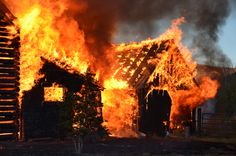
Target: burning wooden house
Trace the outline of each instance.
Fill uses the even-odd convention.
[[[45,76],[38,79],[37,83],[33,86],[25,90],[20,89],[20,51],[19,53],[20,45],[20,35],[18,27],[13,23],[16,21],[16,17],[12,14],[2,1],[0,1],[0,139],[15,140],[19,139],[21,140],[39,137],[57,137],[63,134],[57,134],[59,133],[66,133],[66,129],[64,132],[60,130],[62,122],[66,122],[65,120],[70,120],[70,125],[66,124],[68,128],[72,128],[73,112],[72,108],[69,105],[68,96],[75,95],[81,98],[82,104],[84,96],[89,97],[90,103],[94,103],[91,107],[87,102],[83,107],[89,107],[89,111],[96,115],[99,124],[103,122],[102,118],[101,87],[95,79],[93,74],[88,71],[85,75],[78,72],[79,71],[67,68],[65,64],[63,65],[65,69],[61,68],[55,64],[41,57],[44,66],[37,72]],[[61,115],[63,112],[67,112],[67,116],[61,122]],[[86,93],[82,93],[84,89],[86,89]]]
[[[172,94],[179,90],[187,90],[197,85],[196,84],[193,78],[194,73],[187,64],[175,43],[174,40],[164,40],[158,41],[154,40],[146,43],[135,45],[122,45],[118,48],[119,54],[118,53],[119,64],[116,71],[115,76],[117,79],[121,79],[128,82],[131,87],[135,88],[138,97],[140,117],[138,123],[138,127],[141,132],[148,133],[156,133],[159,135],[164,135],[165,129],[169,127],[172,102]]]
[[[95,110],[99,110],[96,116],[98,117],[102,117],[102,113],[101,92],[102,89],[94,78],[92,73],[87,72],[86,75],[81,74],[76,72],[72,70],[68,71],[45,59],[44,59],[44,65],[40,71],[40,73],[44,75],[36,84],[30,91],[25,92],[22,103],[23,111],[23,131],[25,140],[32,138],[45,137],[53,137],[55,138],[62,137],[68,133],[72,127],[73,111],[72,101],[68,100],[68,96],[75,94],[83,95],[83,87],[90,87],[89,92],[85,94],[96,104]],[[87,102],[85,107],[92,107]]]
[[[19,107],[18,103],[19,87],[19,51],[20,43],[19,30],[17,26],[13,22],[15,18],[13,15],[0,0],[0,139],[16,139],[18,131],[18,115],[19,117],[18,111]]]

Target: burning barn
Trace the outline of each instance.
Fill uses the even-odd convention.
[[[120,47],[120,52],[118,53],[119,63],[119,67],[114,76],[119,79],[127,81],[131,87],[135,88],[136,92],[138,96],[139,110],[139,117],[138,126],[139,130],[145,133],[155,133],[162,136],[169,127],[170,122],[170,118],[171,108],[172,104],[171,93],[180,90],[187,90],[193,87],[197,86],[193,78],[193,73],[186,63],[181,53],[176,45],[174,40],[162,40],[158,41],[154,40],[146,44],[138,45],[137,47],[130,45],[125,45]]]

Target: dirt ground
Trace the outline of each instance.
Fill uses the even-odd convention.
[[[109,138],[105,140],[94,143],[86,143],[82,152],[81,156],[91,156],[95,155],[100,156],[118,156],[122,155],[127,156],[131,155],[138,156],[164,155],[182,155],[186,156],[197,155],[221,155],[232,156],[236,155],[236,143],[223,143],[216,140],[212,141],[208,141],[207,139],[179,138],[170,137],[168,138],[151,138],[133,139]],[[0,142],[0,156],[65,156],[72,156],[76,155],[74,148],[73,141],[70,139],[66,139],[65,141],[61,141],[53,139],[47,138],[42,139],[34,140],[24,142]]]

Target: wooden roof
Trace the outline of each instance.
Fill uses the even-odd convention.
[[[180,76],[185,76],[193,74],[191,70],[189,70],[189,68],[184,59],[177,46],[175,45],[174,40],[170,40],[156,41],[154,39],[154,41],[140,47],[136,48],[129,48],[128,49],[129,45],[127,45],[127,48],[123,48],[124,50],[118,52],[118,56],[117,56],[119,64],[118,70],[116,71],[115,76],[116,78],[124,80],[129,82],[129,85],[135,88],[139,88],[144,86],[151,75],[152,75],[156,68],[160,68],[155,64],[151,63],[153,60],[161,62],[164,53],[169,53],[168,60],[167,58],[165,70],[168,72],[170,76],[174,76],[177,75],[177,71],[179,70],[183,70],[184,71],[182,75]],[[195,80],[190,80],[193,81]]]

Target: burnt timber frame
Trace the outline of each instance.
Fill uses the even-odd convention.
[[[131,87],[135,89],[138,96],[139,107],[138,124],[138,130],[144,132],[153,131],[153,125],[157,129],[163,127],[161,121],[168,121],[169,119],[171,103],[170,97],[167,91],[163,90],[154,90],[151,94],[155,93],[157,95],[147,97],[147,94],[151,86],[156,86],[161,88],[162,84],[166,84],[166,79],[162,75],[158,73],[154,81],[150,83],[147,82],[149,77],[152,75],[156,67],[154,64],[149,63],[149,61],[154,60],[161,60],[163,54],[166,52],[171,53],[167,61],[168,64],[165,68],[166,72],[171,76],[173,76],[177,73],[175,69],[186,69],[186,75],[192,75],[191,71],[178,48],[174,40],[163,40],[161,41],[153,41],[153,42],[143,46],[134,48],[129,48],[129,44],[123,51],[119,51],[117,56],[119,65],[114,77],[127,81]],[[160,127],[154,125],[149,121],[151,117],[146,117],[158,112],[152,112],[153,110],[146,109],[147,106],[152,106],[154,103],[159,105],[157,109],[163,109],[158,114],[163,117],[158,120]],[[174,86],[178,90],[185,90],[189,87],[181,83]],[[173,61],[177,59],[179,63],[184,65],[180,67],[174,65]],[[195,78],[190,81],[194,84],[192,85],[197,85]],[[166,106],[162,106],[158,104],[161,102],[165,102]],[[158,129],[161,130],[157,133],[161,134],[163,129]],[[159,95],[163,93],[164,97]],[[152,102],[147,102],[146,98],[147,99]],[[153,100],[153,98],[157,100],[158,98],[158,101]],[[115,69],[118,67],[114,67]]]
[[[12,13],[8,9],[2,1],[0,0],[0,140],[17,140],[19,135],[20,127],[20,110],[18,98],[19,94],[19,74],[20,76],[19,69],[20,71],[19,62],[19,55],[20,39],[19,30],[17,26],[12,21],[16,19]]]

